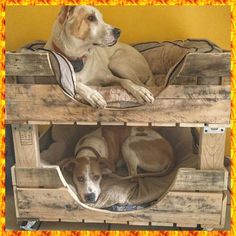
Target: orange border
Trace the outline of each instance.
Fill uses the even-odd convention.
[[[85,236],[90,235],[94,236],[99,235],[126,236],[145,236],[149,235],[151,236],[162,235],[164,236],[173,235],[177,236],[182,235],[225,235],[235,235],[236,233],[235,227],[236,207],[235,191],[236,191],[235,181],[236,175],[235,169],[236,163],[236,138],[235,140],[236,132],[236,112],[235,108],[236,104],[236,39],[236,8],[235,6],[236,0],[159,0],[107,0],[81,0],[83,1],[75,0],[1,0],[0,7],[1,12],[0,17],[0,65],[0,227],[1,235],[48,235],[80,235]],[[111,231],[107,232],[95,231],[85,231],[81,232],[71,231],[43,231],[31,232],[9,231],[5,231],[5,6],[8,5],[74,5],[77,4],[104,5],[227,5],[231,6],[231,86],[231,146],[231,156],[232,160],[231,177],[231,190],[232,194],[231,199],[231,231],[214,231],[210,232],[202,231],[193,231],[189,232],[179,231],[121,231]]]

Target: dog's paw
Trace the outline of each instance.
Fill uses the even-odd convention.
[[[144,102],[151,103],[153,104],[155,99],[152,93],[147,89],[145,87],[139,86],[136,85],[134,90],[133,95],[138,101],[142,103]]]
[[[87,90],[85,94],[82,95],[82,96],[92,107],[97,108],[102,108],[104,109],[107,105],[106,101],[105,100],[101,94],[95,90],[94,89],[90,89],[88,90]]]

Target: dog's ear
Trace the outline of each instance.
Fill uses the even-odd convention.
[[[61,168],[63,168],[61,169],[67,172],[73,172],[73,170],[77,162],[75,159],[71,159],[69,160],[64,163],[63,164]]]
[[[59,23],[63,25],[66,20],[73,12],[75,8],[75,6],[62,6],[58,16],[58,19]]]

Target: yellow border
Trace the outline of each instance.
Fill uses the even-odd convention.
[[[234,217],[236,217],[235,210],[236,204],[235,193],[236,189],[235,182],[236,174],[235,170],[236,162],[235,160],[236,156],[236,126],[235,122],[236,118],[236,112],[235,108],[236,104],[236,45],[236,8],[235,6],[236,0],[159,0],[155,1],[147,0],[84,0],[81,1],[71,0],[2,0],[0,4],[0,20],[1,24],[0,25],[0,232],[1,235],[59,235],[80,235],[84,236],[93,235],[132,236],[163,235],[164,236],[173,235],[195,235],[234,235],[236,234]],[[231,156],[232,160],[231,175],[231,231],[214,231],[210,232],[202,231],[193,231],[189,232],[179,231],[121,231],[112,231],[108,232],[94,231],[73,232],[67,231],[43,231],[33,232],[5,231],[5,82],[5,27],[5,6],[8,5],[73,5],[77,4],[104,5],[230,5],[231,7],[231,84],[231,102]]]

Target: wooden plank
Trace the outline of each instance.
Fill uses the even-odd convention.
[[[35,53],[15,53],[7,52],[6,55],[6,75],[9,76],[52,76],[54,75],[49,58],[49,57],[48,53],[43,53],[39,52]]]
[[[230,123],[226,124],[219,124],[216,123],[212,124],[207,124],[208,127],[217,128],[230,128]]]
[[[72,121],[70,121],[72,122],[68,121],[52,121],[51,123],[54,125],[73,125],[76,123]]]
[[[150,125],[154,127],[175,127],[176,125],[176,123],[165,123],[151,122]]]
[[[27,84],[6,84],[6,97],[11,101],[28,101],[30,97],[32,99],[36,99],[39,103],[43,99],[48,102],[59,104],[66,102],[71,100],[63,93],[61,88],[57,85]],[[211,85],[205,86],[197,85],[199,86],[187,85],[170,85],[160,93],[156,99],[169,99],[173,98],[186,99],[202,99],[200,98],[209,99],[230,99],[230,85]],[[121,87],[100,87],[102,88],[93,87],[101,93],[107,102],[111,104],[115,102],[127,102],[129,101],[134,103],[139,104],[134,97]],[[155,90],[155,88],[150,88],[150,90]]]
[[[226,132],[219,134],[208,134],[210,133],[205,134],[203,128],[201,128],[200,137],[199,149],[200,163],[200,169],[206,169],[211,170],[216,169],[214,170],[220,169],[224,169],[224,154],[225,146]]]
[[[17,190],[16,186],[13,186],[14,201],[15,208],[16,218],[19,218],[20,217],[19,210],[17,209],[19,209],[18,205],[18,201]]]
[[[172,85],[172,84],[179,85],[197,85],[197,77],[195,76],[196,77],[190,76],[178,76],[178,75],[174,77],[168,82]]]
[[[222,210],[221,221],[220,226],[221,224],[220,228],[224,228],[226,221],[227,207],[227,195],[225,191],[223,197]]]
[[[204,76],[206,77],[197,77],[197,84],[200,85],[221,85],[221,77],[219,76],[210,77]]]
[[[206,125],[203,123],[180,123],[179,126],[182,127],[203,127]]]
[[[193,99],[197,99],[201,98],[210,99],[230,99],[230,86],[226,85],[210,85],[206,86],[196,85],[169,85],[158,95],[157,99],[166,98],[172,98]]]
[[[33,125],[49,125],[52,123],[49,121],[28,121],[28,124]]]
[[[205,191],[210,192],[221,191],[226,190],[225,185],[225,171],[223,170],[199,170],[188,168],[180,168],[177,173],[172,185],[170,188],[171,191]]]
[[[75,197],[72,196],[66,188],[58,189],[31,189],[17,188],[18,198],[18,208],[20,214],[20,218],[38,218],[42,220],[49,218],[57,220],[59,218],[63,219],[64,218],[73,221],[97,221],[106,220],[106,222],[124,223],[125,222],[143,222],[146,224],[147,222],[189,224],[219,224],[221,219],[222,197],[222,193],[206,193],[170,192],[159,202],[151,207],[142,210],[138,210],[130,212],[112,212],[105,210],[91,208],[87,206],[83,207],[79,204]]]
[[[81,106],[76,102],[65,96],[58,86],[52,85],[31,85],[7,85],[7,99],[6,118],[9,124],[11,122],[36,120],[41,121],[53,121],[76,122],[85,122],[85,116],[86,118],[86,122],[139,122],[150,123],[150,122],[163,123],[229,123],[230,117],[230,100],[214,99],[216,98],[208,99],[204,98],[200,99],[189,99],[175,98],[157,98],[153,105],[149,105],[133,108],[128,110],[96,109],[89,107]]]
[[[149,123],[145,122],[147,123],[143,122],[126,122],[126,125],[129,126],[141,126],[146,127],[144,126],[149,126]]]
[[[153,106],[145,106],[132,110],[125,111],[119,110],[114,111],[107,109],[103,110],[81,107],[74,103],[69,101],[67,105],[48,105],[47,103],[41,104],[36,104],[36,102],[32,100],[27,103],[23,102],[7,102],[6,109],[6,115],[7,123],[14,123],[18,121],[40,120],[45,121],[51,120],[52,121],[59,121],[63,120],[71,122],[77,121],[77,124],[80,119],[83,123],[86,116],[86,122],[92,123],[101,122],[143,122],[150,123],[148,122],[165,123],[215,123],[229,123],[230,119],[230,105],[228,100],[188,100],[168,99],[166,100],[156,100]]]
[[[39,139],[38,141],[38,127],[35,125],[12,125],[12,132],[13,136],[14,146],[16,165],[18,167],[38,167],[40,164]]]
[[[26,168],[18,167],[14,168],[16,179],[16,183],[14,184],[18,187],[35,188],[58,188],[67,186],[65,179],[64,179],[58,166],[43,166],[45,167],[35,168]]]
[[[213,77],[218,77],[220,76],[225,77],[229,77],[230,75],[230,53],[191,53],[186,56],[186,57],[183,65],[179,73],[179,76],[184,76]]]
[[[96,122],[91,122],[83,121],[79,121],[75,123],[78,125],[91,125],[95,126],[99,124]]]
[[[100,122],[100,125],[105,126],[123,126],[126,124],[123,122]]]

